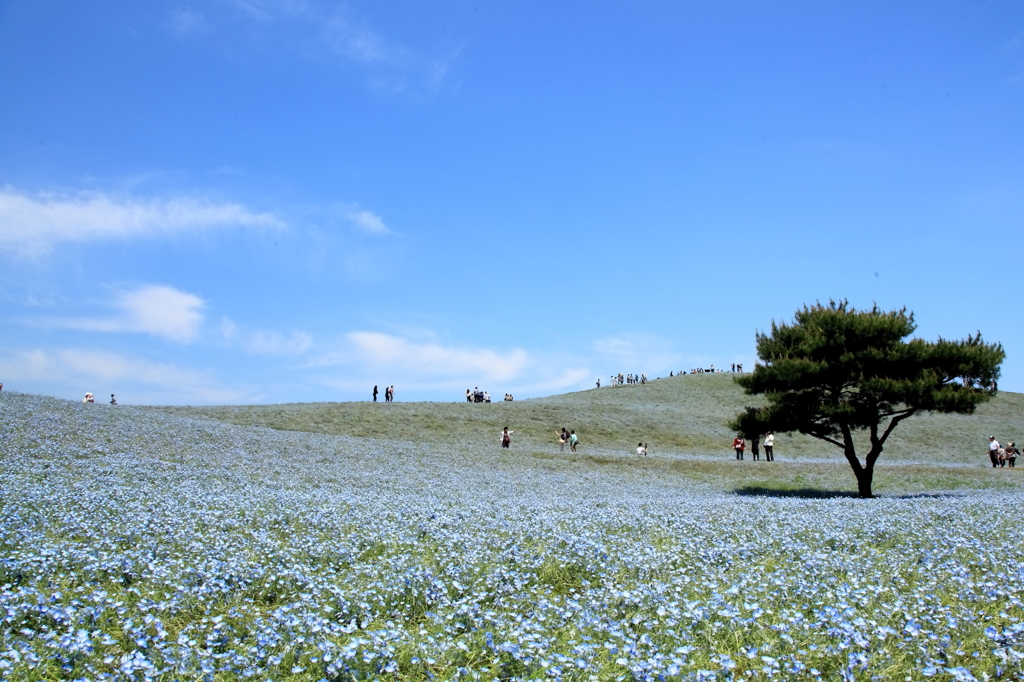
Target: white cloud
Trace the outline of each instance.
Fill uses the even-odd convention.
[[[637,372],[651,374],[652,372],[673,369],[683,359],[682,355],[674,351],[671,345],[667,340],[649,334],[628,333],[617,336],[607,337],[596,340],[593,344],[594,351],[614,363],[608,373],[630,373]]]
[[[586,388],[593,385],[592,381],[595,377],[589,368],[569,368],[554,376],[554,378],[533,383],[526,383],[515,388],[517,390],[532,393],[544,393],[572,388]]]
[[[409,60],[407,51],[386,41],[378,34],[365,26],[358,26],[341,14],[337,14],[325,24],[325,40],[333,50],[357,62],[367,64],[382,63],[394,66],[401,66]]]
[[[391,232],[380,216],[368,210],[355,207],[347,211],[347,217],[352,224],[365,233],[379,235],[388,234]]]
[[[425,380],[436,385],[437,380],[463,383],[467,381],[507,381],[517,378],[531,361],[525,350],[517,349],[502,353],[487,349],[448,347],[433,343],[419,343],[384,333],[360,331],[347,334],[348,347],[343,351],[319,356],[311,361],[311,366],[358,365],[361,369],[379,371],[384,370],[403,376],[406,382]]]
[[[220,330],[222,337],[224,343],[230,345],[234,340],[238,327],[232,320],[225,316],[221,319]]]
[[[257,330],[248,331],[224,315],[221,319],[219,327],[222,342],[227,347],[237,347],[252,355],[267,356],[296,356],[304,354],[312,345],[312,336],[307,333],[299,331],[294,331],[287,335],[277,331]]]
[[[0,369],[7,380],[8,387],[16,389],[19,382],[55,389],[54,393],[70,398],[79,398],[87,392],[94,392],[101,402],[108,393],[117,393],[120,402],[181,402],[228,403],[251,402],[260,396],[220,385],[210,373],[180,367],[173,364],[155,363],[100,350],[73,348],[55,350],[38,349],[0,353]]]
[[[95,192],[74,195],[38,194],[34,196],[6,186],[0,189],[0,250],[23,256],[39,256],[47,253],[60,244],[136,238],[194,232],[216,228],[239,227],[259,227],[280,228],[285,224],[272,214],[254,212],[237,203],[209,201],[187,196],[170,199],[149,199],[123,198]]]
[[[272,331],[257,331],[252,333],[246,345],[248,352],[257,355],[297,356],[306,352],[312,344],[312,338],[309,334],[302,332],[293,332],[288,336]]]
[[[304,0],[234,0],[235,7],[252,18],[261,21],[268,21],[284,16],[303,14],[309,7]]]
[[[203,318],[201,311],[205,304],[200,297],[163,285],[146,285],[137,289],[119,293],[110,304],[120,312],[113,317],[93,318],[47,318],[34,322],[41,325],[102,332],[123,333],[146,333],[184,343],[192,342],[197,338]]]
[[[374,28],[362,17],[343,4],[308,3],[301,0],[234,0],[234,5],[240,15],[250,20],[257,35],[265,35],[269,27],[289,37],[283,44],[293,46],[306,57],[319,60],[328,55],[364,70],[370,87],[387,94],[415,95],[437,93],[459,53],[446,48],[443,55],[425,53],[423,49],[398,43]]]

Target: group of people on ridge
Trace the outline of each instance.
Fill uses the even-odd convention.
[[[394,396],[394,385],[385,388],[385,402],[393,402]],[[377,402],[378,391],[378,387],[379,386],[375,385],[372,392],[373,402]]]
[[[714,363],[708,368],[695,368],[690,370],[689,374],[715,373],[722,370],[715,370]],[[688,373],[682,370],[681,370],[677,372],[670,372],[670,377],[678,375],[678,376],[682,376]],[[736,370],[735,367],[741,367],[741,365],[733,365],[733,371],[743,371],[741,370]]]
[[[647,380],[646,374],[620,374],[610,376],[609,386],[629,385],[640,384],[646,384]],[[595,386],[600,389],[600,379],[598,379]]]
[[[488,391],[481,391],[477,388],[475,388],[471,391],[467,387],[466,396],[467,402],[484,403],[491,403],[491,398]]]
[[[95,403],[94,395],[88,391],[82,399],[82,403]],[[117,401],[114,394],[111,394],[109,404],[113,405],[117,405]]]

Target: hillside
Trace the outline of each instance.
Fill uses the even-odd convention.
[[[515,442],[522,447],[550,449],[555,442],[555,432],[563,426],[578,431],[585,455],[630,452],[638,441],[646,441],[659,456],[729,457],[732,435],[724,424],[752,400],[736,385],[731,374],[712,375],[689,375],[653,380],[644,385],[609,387],[509,403],[473,404],[462,402],[377,403],[365,402],[206,407],[154,408],[165,412],[207,418],[238,425],[263,426],[281,430],[488,447],[496,446],[501,428],[508,426],[516,431]],[[1024,444],[1024,394],[1001,392],[974,415],[921,415],[901,424],[886,446],[882,461],[926,462],[940,464],[984,464],[987,435]],[[780,459],[831,460],[841,456],[835,447],[798,434],[778,438],[776,453]]]
[[[14,680],[100,679],[412,680],[473,679],[534,680],[707,679],[709,669],[720,679],[953,679],[934,674],[937,666],[970,671],[957,679],[1021,679],[1024,663],[1005,652],[1024,649],[1024,554],[1015,520],[1024,499],[1024,470],[889,462],[879,468],[876,500],[850,499],[854,479],[843,461],[736,462],[726,453],[699,455],[560,454],[550,443],[502,450],[488,437],[485,445],[365,438],[237,425],[145,407],[97,405],[4,391],[0,399],[0,606],[6,614],[0,678]],[[706,396],[701,412],[732,389],[718,378],[555,397],[514,405],[373,405],[218,408],[225,415],[342,423],[364,413],[397,431],[462,414],[449,430],[470,429],[485,443],[497,417],[542,418],[548,413],[629,418],[660,391],[678,394],[674,409],[685,415],[686,400]],[[648,412],[655,424],[672,421],[671,405],[655,402]],[[851,674],[853,655],[866,662]]]

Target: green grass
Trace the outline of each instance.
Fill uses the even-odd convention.
[[[331,644],[336,656],[350,641],[363,640],[349,664],[359,677],[330,674],[331,679],[468,679],[467,667],[481,679],[542,678],[557,654],[569,657],[555,678],[584,681],[631,679],[630,666],[647,659],[644,636],[666,655],[688,649],[684,671],[723,670],[719,654],[730,654],[734,679],[841,679],[850,651],[866,651],[871,661],[853,679],[923,679],[923,662],[934,659],[999,679],[1017,679],[1023,670],[985,632],[1022,622],[1018,495],[968,494],[968,490],[1020,489],[1024,468],[992,470],[971,445],[963,461],[937,462],[913,450],[884,457],[875,477],[880,500],[848,500],[856,489],[848,466],[837,453],[780,451],[779,462],[735,461],[726,443],[705,451],[657,446],[647,459],[607,438],[573,456],[530,427],[552,410],[578,415],[570,428],[644,416],[663,434],[678,426],[658,411],[692,415],[680,427],[698,430],[736,409],[743,397],[722,377],[689,377],[648,386],[576,393],[514,404],[359,404],[163,409],[193,416],[279,420],[274,425],[389,438],[353,441],[165,418],[157,409],[92,406],[8,396],[0,474],[3,478],[0,584],[17,616],[5,634],[21,639],[43,661],[33,668],[24,660],[0,676],[29,680],[96,676],[85,665],[113,673],[122,656],[157,645],[136,643],[150,616],[160,615],[168,644],[185,637],[206,657],[261,648],[259,673],[244,678],[241,665],[211,678],[323,680],[326,661],[314,643]],[[61,611],[108,604],[90,627],[95,651],[55,657],[45,603]],[[976,419],[1003,419],[1013,427],[1021,397],[1004,393]],[[544,651],[527,660],[486,643],[485,636],[526,647],[531,637],[543,637]],[[822,673],[765,670],[765,657],[801,661]],[[497,429],[516,413],[517,441],[511,450],[498,449]],[[456,412],[465,418],[445,433],[422,430]],[[934,420],[940,443],[953,441],[951,421]],[[919,638],[903,631],[912,618],[930,629]],[[367,652],[396,663],[385,673]],[[199,679],[198,666],[189,664],[180,679]],[[392,433],[359,433],[373,421]],[[657,410],[647,408],[654,388],[661,392]],[[863,634],[863,645],[837,624]]]
[[[605,388],[508,403],[472,404],[462,402],[380,403],[364,402],[202,407],[166,407],[153,409],[247,426],[403,441],[458,444],[489,450],[497,447],[500,431],[505,425],[515,430],[512,455],[544,468],[626,467],[705,483],[721,489],[747,492],[848,491],[853,486],[851,471],[837,447],[806,436],[778,434],[775,463],[734,461],[731,449],[732,433],[725,424],[745,405],[753,403],[728,374],[668,377],[640,385]],[[1024,443],[1024,394],[1001,392],[974,415],[919,415],[901,424],[889,440],[876,470],[875,491],[886,495],[972,488],[1017,488],[1023,475],[1008,469],[992,470],[985,455],[988,435]],[[559,452],[555,433],[562,427],[576,430],[582,440],[578,456]],[[638,440],[651,444],[652,455],[644,460],[632,454]]]

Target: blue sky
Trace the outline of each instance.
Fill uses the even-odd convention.
[[[960,338],[978,330],[1007,349],[1002,388],[1024,392],[1019,323],[1024,222],[1024,4],[1017,2],[687,2],[575,3],[401,2],[348,4],[262,0],[191,2],[0,2],[0,379],[6,389],[78,398],[88,391],[129,403],[237,403],[367,399],[374,384],[396,386],[396,400],[459,400],[468,386],[523,398],[586,388],[618,371],[661,376],[698,366],[753,365],[755,333],[813,301],[847,297],[856,307],[911,308],[924,338]]]

